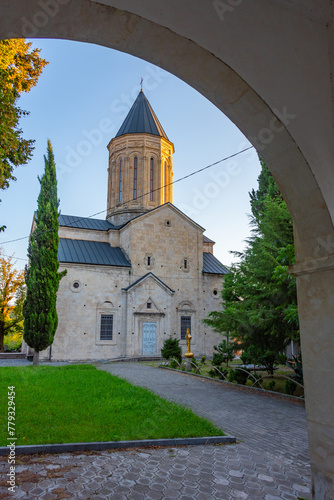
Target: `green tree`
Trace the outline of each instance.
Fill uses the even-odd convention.
[[[224,340],[218,345],[213,347],[216,352],[213,355],[212,365],[213,364],[219,367],[222,363],[226,363],[227,367],[228,367],[228,363],[233,360],[235,356],[234,351],[234,345],[233,345],[228,341]]]
[[[230,273],[226,276],[222,296],[225,310],[211,313],[204,322],[220,332],[229,331],[238,343],[238,348],[255,353],[258,360],[267,366],[268,371],[272,372],[274,363],[285,349],[291,339],[298,340],[299,333],[295,279],[288,274],[288,265],[294,262],[293,229],[292,219],[278,188],[266,165],[261,161],[262,169],[258,180],[259,184],[257,191],[253,190],[250,194],[252,213],[250,220],[252,227],[252,235],[247,241],[245,253],[234,253],[241,259],[230,268]]]
[[[27,296],[24,305],[24,338],[27,344],[35,350],[34,365],[38,364],[39,352],[45,349],[52,344],[58,323],[56,307],[56,302],[60,279],[65,275],[66,271],[59,273],[58,248],[59,243],[58,228],[58,214],[59,201],[57,197],[57,184],[55,163],[51,143],[48,140],[47,154],[44,158],[45,162],[45,172],[40,180],[41,187],[38,199],[38,206],[34,223],[34,229],[30,239],[28,250],[29,265],[26,269]]]
[[[10,333],[18,333],[22,332],[22,303],[24,299],[24,272],[15,269],[12,257],[6,259],[3,255],[0,254],[0,351],[2,352],[4,348],[4,337]]]
[[[9,187],[10,180],[16,180],[13,171],[15,167],[26,164],[31,158],[32,154],[34,141],[22,138],[22,131],[19,125],[20,118],[29,114],[18,106],[18,101],[19,97],[22,92],[29,92],[33,86],[35,86],[42,71],[47,62],[39,56],[41,49],[31,49],[31,43],[27,43],[24,39],[15,39],[11,40],[0,40],[0,114],[1,118],[0,127],[0,189],[4,190]],[[6,226],[1,226],[0,231],[4,230]]]

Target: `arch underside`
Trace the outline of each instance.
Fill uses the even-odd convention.
[[[256,91],[235,71],[223,61],[198,44],[165,27],[132,13],[99,3],[86,0],[69,1],[61,0],[58,11],[54,16],[49,15],[45,24],[45,18],[36,16],[41,11],[40,2],[34,1],[12,0],[6,2],[8,13],[2,17],[0,28],[2,38],[34,35],[37,38],[58,38],[93,43],[132,54],[159,66],[179,77],[201,93],[226,114],[256,148],[267,163],[287,203],[295,223],[297,260],[306,260],[314,258],[315,253],[314,240],[325,237],[334,229],[328,205],[315,174],[289,130],[288,122],[293,115],[285,112],[274,111]]]

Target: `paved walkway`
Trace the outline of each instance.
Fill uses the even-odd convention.
[[[99,364],[102,369],[126,379],[134,384],[149,388],[167,399],[192,407],[195,412],[210,419],[227,432],[236,436],[240,442],[236,445],[183,447],[167,449],[136,450],[79,454],[61,454],[57,456],[33,457],[24,457],[17,469],[21,476],[21,484],[12,498],[60,499],[65,498],[132,500],[146,499],[159,500],[167,499],[198,500],[222,499],[279,500],[311,499],[310,486],[310,470],[307,447],[305,409],[301,404],[235,389],[217,382],[134,363]],[[5,483],[0,482],[0,500],[6,493]],[[0,470],[6,475],[8,464],[2,460]]]

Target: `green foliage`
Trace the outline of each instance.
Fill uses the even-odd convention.
[[[201,359],[201,363],[204,364],[205,364],[206,358],[206,357],[204,354]]]
[[[34,140],[27,140],[22,137],[22,131],[19,126],[20,119],[29,114],[18,107],[17,102],[21,93],[27,92],[35,85],[47,62],[39,57],[40,49],[31,49],[31,43],[27,43],[24,39],[14,39],[10,40],[0,40],[0,114],[1,118],[0,125],[0,189],[8,189],[10,180],[16,180],[13,171],[15,167],[26,164],[31,159]],[[1,226],[0,232],[5,229],[5,226]]]
[[[248,374],[246,371],[239,369],[235,369],[237,370],[230,370],[229,374],[228,379],[230,382],[234,382],[241,385],[245,385],[249,375]]]
[[[126,381],[88,365],[73,365],[61,367],[40,366],[36,367],[1,367],[0,394],[6,394],[10,385],[15,381],[17,414],[19,418],[16,435],[18,445],[29,444],[105,441],[209,436],[222,435],[222,431],[209,421],[196,415],[189,409],[161,398],[149,390],[134,386]],[[8,435],[7,427],[3,423],[0,427],[0,443],[6,443]],[[0,397],[0,414],[4,416],[8,402],[5,397]]]
[[[6,345],[12,347],[19,344],[22,336],[23,318],[22,308],[25,295],[24,273],[14,268],[15,263],[12,261],[12,257],[7,258],[0,253],[0,351],[4,350],[4,339],[6,339]],[[15,342],[12,337],[16,336]]]
[[[218,370],[217,370],[214,368],[210,369],[208,372],[209,376],[213,378],[218,378],[222,380],[225,380],[225,378],[228,374],[228,370],[227,369],[223,369],[220,365],[219,368],[217,365]]]
[[[174,369],[179,369],[180,367],[180,366],[177,360],[173,358],[171,359],[170,360],[169,366]]]
[[[286,380],[285,383],[284,388],[284,392],[289,395],[293,395],[297,387],[296,383],[292,380]]]
[[[300,353],[299,355],[295,355],[293,356],[293,360],[288,360],[287,363],[295,372],[295,374],[293,377],[297,382],[303,385],[304,384],[303,377],[303,373],[302,358]]]
[[[45,172],[40,181],[41,187],[38,199],[38,207],[35,220],[35,227],[30,239],[28,250],[29,265],[26,269],[27,296],[24,305],[24,338],[27,344],[34,349],[37,353],[45,349],[52,344],[58,323],[56,308],[57,293],[60,280],[66,273],[66,271],[59,273],[58,250],[59,241],[58,230],[58,206],[56,172],[54,157],[50,141],[48,141],[48,150],[45,159]]]
[[[213,357],[212,364],[216,366],[220,366],[222,363],[226,363],[228,367],[228,362],[233,360],[235,356],[234,353],[234,346],[230,344],[225,340],[223,340],[218,346],[214,346],[214,350],[217,352],[214,352]]]
[[[272,391],[274,391],[276,384],[276,383],[273,379],[268,385],[268,389]]]
[[[167,359],[173,358],[177,359],[180,363],[182,360],[182,350],[179,344],[179,339],[174,338],[170,337],[170,338],[166,339],[161,350],[161,354],[163,358],[169,360]]]
[[[252,236],[248,239],[245,253],[234,253],[240,260],[230,268],[230,273],[226,275],[222,294],[224,309],[210,313],[204,322],[218,332],[229,332],[239,343],[238,348],[247,352],[248,362],[265,364],[271,373],[274,364],[291,340],[298,340],[299,332],[295,278],[289,275],[287,266],[294,263],[293,228],[292,219],[278,188],[267,167],[261,159],[262,170],[258,180],[258,190],[250,193],[252,213],[250,217],[250,223],[252,227]]]

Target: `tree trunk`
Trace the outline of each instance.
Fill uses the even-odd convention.
[[[38,366],[39,364],[39,352],[36,352],[35,350],[33,361],[33,366]]]

